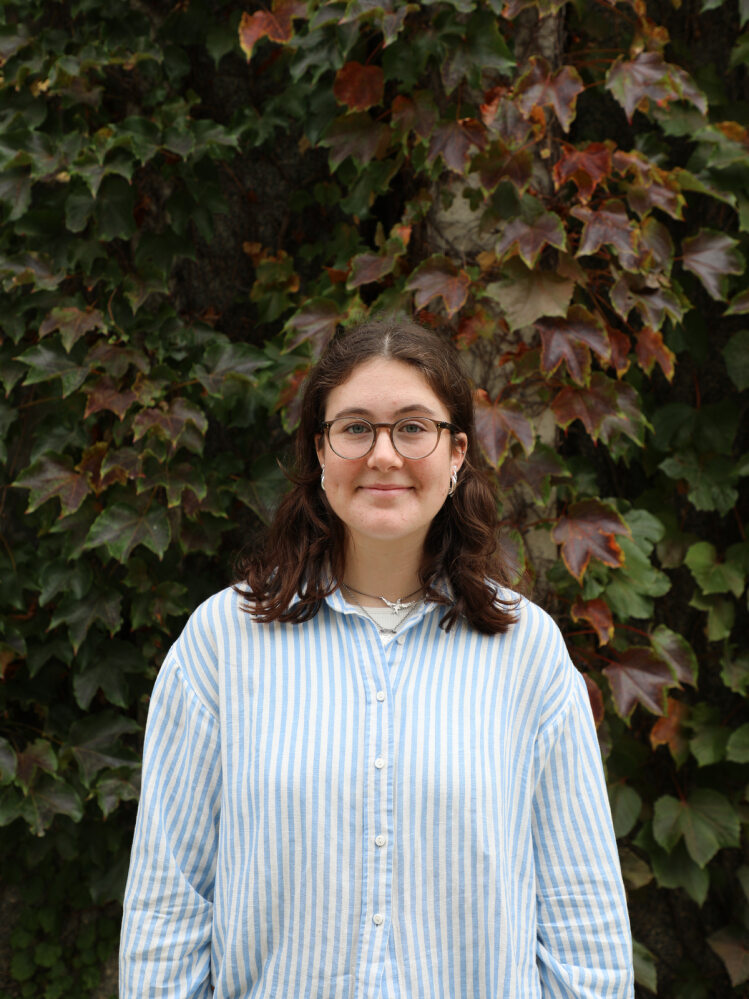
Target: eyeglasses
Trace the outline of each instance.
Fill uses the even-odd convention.
[[[320,428],[325,433],[332,452],[345,459],[360,459],[369,454],[375,446],[378,429],[387,428],[394,450],[403,458],[416,460],[428,457],[437,448],[442,430],[458,433],[458,428],[449,422],[439,421],[424,417],[408,417],[393,423],[373,423],[360,418],[343,417],[321,423]]]

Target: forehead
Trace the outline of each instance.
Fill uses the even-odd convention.
[[[357,412],[362,415],[395,416],[404,411],[421,409],[442,419],[449,418],[448,409],[431,387],[425,377],[419,369],[403,361],[387,358],[375,358],[357,365],[343,382],[331,390],[326,401],[325,418],[330,419],[343,412]]]

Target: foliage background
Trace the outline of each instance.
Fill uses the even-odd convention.
[[[164,653],[192,607],[228,581],[233,553],[256,537],[284,484],[276,461],[286,453],[300,380],[338,324],[377,309],[409,309],[455,336],[475,377],[482,445],[501,487],[505,549],[522,584],[557,615],[588,683],[604,753],[637,946],[638,993],[693,999],[741,995],[749,976],[749,734],[746,576],[749,344],[744,266],[749,221],[748,0],[612,0],[402,3],[398,0],[277,0],[272,9],[228,0],[0,0],[0,461],[0,823],[3,828],[0,996],[58,998],[112,992],[101,976],[113,952],[137,796],[139,747],[150,687]]]

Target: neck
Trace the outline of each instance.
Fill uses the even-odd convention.
[[[357,601],[368,606],[383,606],[377,598],[383,596],[393,601],[420,590],[419,570],[423,554],[421,540],[416,544],[411,544],[406,539],[396,546],[367,540],[355,542],[349,539],[346,550],[344,581],[362,593],[374,595],[374,599],[357,595]]]

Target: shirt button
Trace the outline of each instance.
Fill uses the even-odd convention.
[[[385,692],[380,690],[381,691],[377,691],[376,696],[377,701],[381,702],[385,700]]]
[[[382,834],[378,834],[375,838],[375,844],[379,847],[385,846],[386,841],[386,837]]]
[[[403,636],[398,636],[396,639],[397,645],[401,646],[404,644],[405,640]]]
[[[380,926],[384,921],[384,916],[380,913],[375,913],[373,917],[373,921],[375,925]]]
[[[384,766],[384,759],[381,757],[377,757],[374,761],[374,766],[378,769],[382,769]]]

